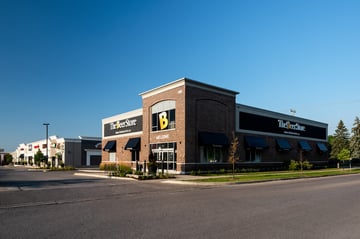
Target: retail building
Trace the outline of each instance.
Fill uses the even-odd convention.
[[[49,147],[47,151],[47,142],[45,138],[41,140],[28,143],[24,143],[19,145],[16,151],[15,163],[35,164],[34,157],[36,153],[40,150],[45,157],[48,154],[49,163],[54,166],[58,166],[62,164],[66,166],[80,167],[89,166],[98,166],[101,161],[101,137],[88,137],[80,136],[77,138],[60,138],[56,136],[50,136],[48,140]]]
[[[138,164],[143,165],[148,159],[150,153],[154,154],[161,168],[162,164],[166,172],[177,173],[188,173],[196,170],[215,170],[231,168],[228,158],[229,146],[233,137],[233,133],[239,138],[239,160],[236,164],[237,168],[249,167],[254,168],[281,168],[291,159],[297,159],[308,160],[316,165],[323,165],[327,163],[327,124],[315,121],[235,103],[238,92],[203,83],[185,78],[183,78],[139,94],[142,98],[142,108],[106,118],[102,120],[102,163],[117,163],[129,165],[135,169]]]

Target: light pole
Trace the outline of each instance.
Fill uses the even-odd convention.
[[[48,126],[51,124],[47,123],[43,123],[43,124],[46,128],[46,164],[48,161]]]

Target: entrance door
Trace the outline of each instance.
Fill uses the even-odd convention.
[[[159,148],[155,148],[157,149],[153,149],[152,151],[159,165],[159,169],[162,170],[166,171],[167,173],[176,171],[176,165],[175,152],[174,148],[163,148],[165,149]]]

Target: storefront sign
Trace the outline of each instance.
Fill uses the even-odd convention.
[[[293,121],[276,118],[269,117],[245,112],[239,112],[239,117],[238,128],[241,130],[253,131],[265,133],[270,133],[282,135],[290,135],[309,138],[313,138],[322,140],[326,140],[327,136],[327,127],[320,127],[307,124],[300,123]]]
[[[169,119],[168,121],[167,116],[167,112],[162,112],[160,113],[159,114],[159,119],[160,129],[162,130],[167,128],[168,126]]]
[[[118,135],[142,131],[142,116],[136,116],[138,117],[128,118],[109,123],[104,125],[104,137],[116,135]]]
[[[135,126],[136,126],[137,122],[137,119],[128,119],[121,121],[119,120],[115,122],[111,123],[110,124],[110,129],[113,130],[117,130],[130,127]]]
[[[279,126],[279,128],[289,129],[297,131],[305,131],[306,127],[301,125],[297,123],[291,123],[290,121],[286,121],[286,122],[283,120],[278,120]]]

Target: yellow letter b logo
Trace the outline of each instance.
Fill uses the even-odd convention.
[[[159,119],[160,129],[162,130],[167,128],[168,124],[167,113],[165,112],[163,112],[159,114]]]

